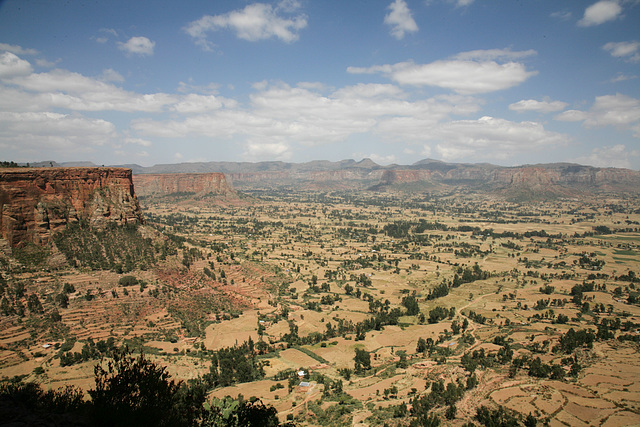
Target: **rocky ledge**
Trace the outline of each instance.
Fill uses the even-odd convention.
[[[90,168],[30,168],[0,169],[0,228],[2,236],[11,247],[18,247],[27,243],[46,244],[54,233],[62,230],[70,223],[81,221],[86,222],[92,227],[103,228],[111,222],[119,225],[144,223],[144,220],[134,190],[131,169],[92,167]]]
[[[137,194],[141,197],[158,197],[181,194],[191,194],[197,197],[202,197],[210,195],[236,195],[235,191],[228,183],[223,173],[170,173],[166,174],[142,174],[133,176],[133,180]]]

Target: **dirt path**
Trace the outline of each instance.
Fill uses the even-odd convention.
[[[466,350],[469,351],[476,347],[482,343],[475,334],[477,329],[480,325],[473,320],[469,319],[469,328],[464,332],[469,331],[475,342]],[[493,294],[488,293],[480,296],[469,302],[465,305],[455,310],[458,315],[466,317],[462,313],[463,310],[467,308],[471,305],[488,296]],[[457,360],[461,359],[462,355],[451,356],[451,359],[457,359]]]

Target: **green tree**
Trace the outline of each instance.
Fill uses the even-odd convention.
[[[370,353],[365,350],[359,348],[355,350],[355,355],[354,359],[355,363],[355,372],[360,373],[371,368]]]
[[[98,425],[111,426],[189,426],[202,415],[204,398],[204,392],[199,394],[185,390],[181,392],[181,387],[188,387],[181,383],[170,380],[170,375],[165,368],[149,360],[142,354],[137,358],[126,349],[114,354],[113,360],[108,361],[105,368],[100,363],[94,367],[96,388],[89,391],[93,405],[94,422]]]
[[[58,294],[55,298],[56,303],[62,308],[68,308],[69,298],[66,293],[60,293],[62,294]]]
[[[457,411],[455,404],[450,404],[447,408],[446,412],[445,413],[445,417],[449,420],[451,420],[455,418]]]
[[[415,315],[419,314],[420,311],[418,301],[416,297],[414,292],[414,294],[405,296],[402,299],[402,304],[407,310],[407,315]]]
[[[9,315],[13,313],[14,311],[13,307],[9,302],[9,300],[5,297],[4,296],[0,302],[0,312],[4,315]]]
[[[505,410],[504,407],[500,406],[495,411],[483,405],[477,409],[475,419],[484,426],[491,427],[517,427],[521,425],[517,416],[513,415]]]
[[[207,412],[206,416],[200,426],[223,427],[274,427],[280,425],[277,415],[277,411],[274,407],[265,405],[260,399],[252,398],[248,400],[244,400],[239,395],[239,399],[235,400],[228,397],[224,399],[213,399],[211,406],[211,410]]]
[[[27,302],[27,307],[31,313],[34,313],[39,314],[43,313],[43,308],[41,303],[38,297],[35,293],[29,295]]]
[[[126,275],[122,277],[121,277],[118,282],[119,286],[135,286],[138,282],[137,278],[134,276],[130,275]]]
[[[424,338],[420,337],[418,340],[416,350],[416,352],[421,353],[423,353],[427,351],[427,344]]]

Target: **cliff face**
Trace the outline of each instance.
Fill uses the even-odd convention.
[[[546,188],[554,186],[561,186],[581,188],[602,189],[611,188],[630,189],[640,184],[640,173],[632,170],[608,168],[604,169],[592,167],[575,165],[556,165],[509,167],[462,165],[458,165],[448,170],[414,169],[386,170],[380,182],[387,185],[410,182],[423,181],[445,182],[451,184],[476,182],[476,184],[489,185],[496,189],[523,186],[534,188]]]
[[[385,170],[380,180],[382,184],[389,185],[397,183],[407,183],[421,181],[431,181],[434,177],[434,172],[430,170]],[[436,172],[435,173],[440,180],[442,175]]]
[[[384,190],[389,187],[404,191],[418,191],[451,190],[458,186],[478,192],[507,195],[541,195],[574,196],[602,192],[640,194],[640,172],[628,169],[602,168],[566,163],[545,164],[505,167],[489,164],[448,163],[430,159],[421,160],[411,165],[395,165],[381,166],[368,159],[358,162],[347,160],[337,162],[317,161],[301,163],[268,162],[250,163],[216,162],[169,165],[158,165],[148,168],[132,165],[143,177],[148,172],[156,173],[163,172],[223,172],[233,186],[241,190],[283,189],[292,188],[311,190]],[[136,183],[136,191],[140,194]]]
[[[164,196],[179,193],[192,193],[198,197],[209,195],[235,195],[235,192],[228,183],[224,174],[220,173],[177,173],[173,174],[146,174],[133,176],[133,182],[138,196],[153,197]]]
[[[53,234],[63,229],[67,224],[79,221],[87,221],[91,226],[101,228],[112,222],[119,225],[143,223],[143,217],[134,190],[131,170],[122,168],[35,168],[31,169],[0,169],[0,228],[2,236],[13,248],[28,242],[39,244],[47,243]]]
[[[354,167],[350,167],[339,170],[295,170],[273,171],[260,171],[236,173],[227,173],[229,180],[233,182],[233,186],[243,190],[262,189],[267,187],[278,188],[292,187],[312,191],[348,190],[353,189],[364,189],[379,182],[384,172],[381,168],[372,170]]]

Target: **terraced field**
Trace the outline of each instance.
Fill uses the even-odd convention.
[[[82,353],[111,343],[143,350],[181,380],[204,379],[209,382],[211,397],[256,395],[279,411],[279,417],[304,425],[409,425],[425,407],[444,424],[458,426],[475,420],[480,408],[503,409],[522,424],[527,415],[550,425],[640,425],[639,301],[638,258],[640,231],[624,222],[640,220],[639,201],[626,199],[572,200],[523,205],[498,200],[449,196],[412,198],[354,193],[323,194],[293,192],[269,194],[235,205],[149,203],[150,226],[162,231],[175,249],[153,268],[125,273],[75,270],[3,272],[12,288],[24,283],[23,297],[12,300],[26,308],[29,294],[37,293],[44,313],[11,314],[0,317],[0,373],[8,378],[17,375],[54,387],[72,383],[86,389],[92,387],[92,368],[102,354],[61,367],[62,353]],[[244,357],[252,363],[250,380],[236,372],[224,380],[216,365],[229,352],[249,348]],[[66,282],[73,286],[66,309],[56,302]],[[596,235],[594,229],[605,224],[613,234]],[[121,284],[124,276],[134,276],[135,284]],[[54,307],[62,318],[51,320]]]

